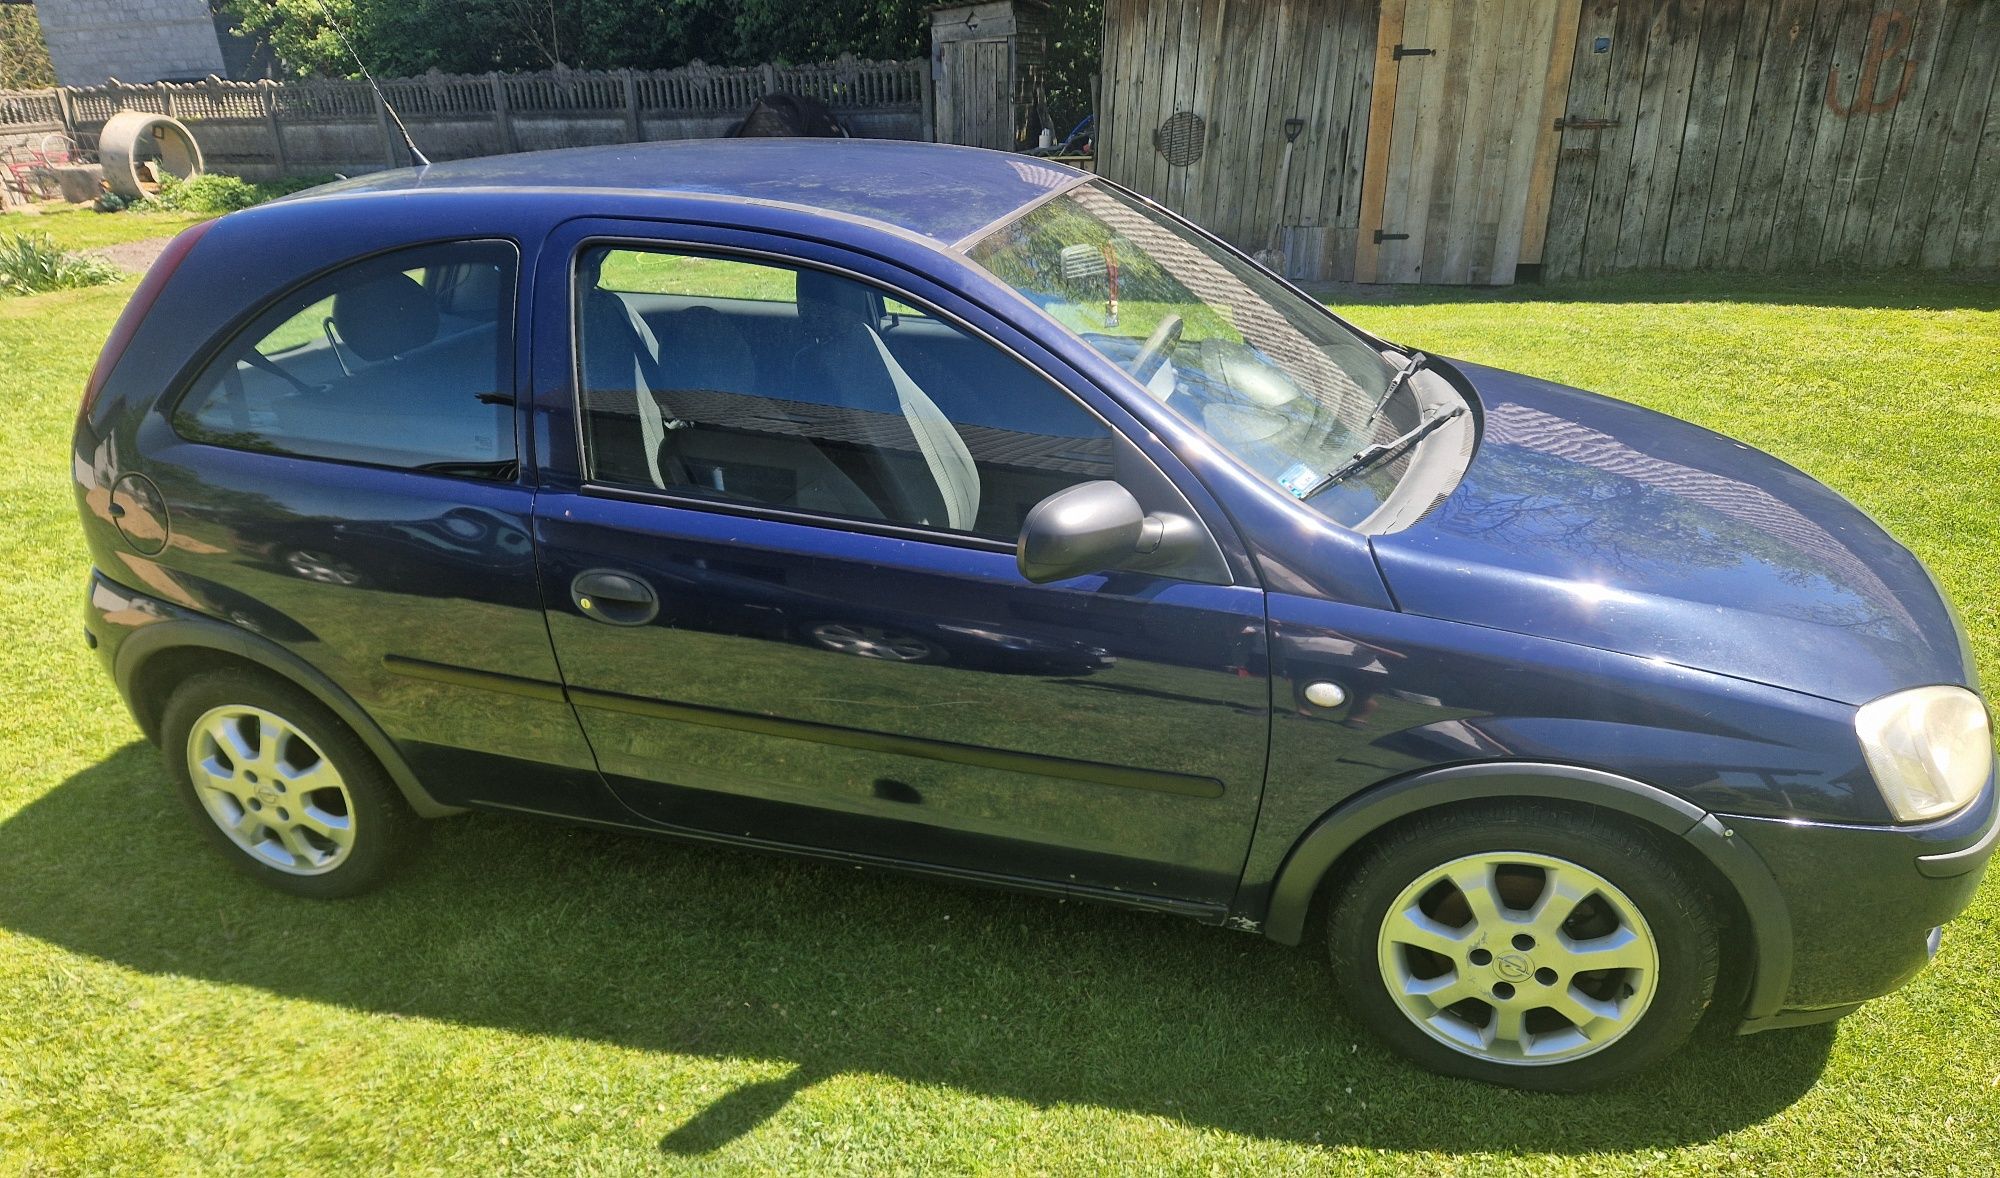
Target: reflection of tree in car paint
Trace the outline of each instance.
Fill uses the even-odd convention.
[[[1520,552],[1546,547],[1586,557],[1613,578],[1650,569],[1727,571],[1752,558],[1791,585],[1815,590],[1791,612],[1806,621],[1865,630],[1913,626],[1905,604],[1842,540],[1767,489],[1640,451],[1625,442],[1557,417],[1504,401],[1489,408],[1482,459],[1491,473],[1450,497],[1436,512],[1435,527]]]

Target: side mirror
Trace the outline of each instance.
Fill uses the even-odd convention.
[[[1149,516],[1136,498],[1118,482],[1103,480],[1073,485],[1038,502],[1026,516],[1017,543],[1017,564],[1024,578],[1035,583],[1045,583],[1103,570],[1156,561],[1182,546],[1174,542],[1190,525],[1174,516]]]

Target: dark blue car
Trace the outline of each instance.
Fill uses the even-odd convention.
[[[1747,1031],[1834,1019],[1911,978],[1975,891],[1996,838],[1992,736],[1961,627],[1923,567],[1858,509],[1795,469],[1731,440],[1624,403],[1395,345],[1357,330],[1189,223],[1092,176],[1026,157],[914,144],[753,139],[518,155],[367,176],[193,228],[177,238],[139,288],[89,381],[72,460],[93,563],[86,630],[210,841],[251,875],[299,895],[345,896],[382,880],[428,817],[490,809],[900,869],[1181,914],[1292,944],[1324,936],[1348,1013],[1430,1068],[1529,1087],[1572,1090],[1615,1080],[1674,1050],[1706,1014]]]

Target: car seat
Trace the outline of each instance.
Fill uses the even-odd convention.
[[[798,273],[797,294],[802,344],[794,365],[796,378],[812,398],[869,416],[863,435],[869,465],[893,503],[898,517],[907,521],[971,531],[980,504],[980,481],[976,465],[958,430],[894,357],[877,331],[873,293],[853,281],[807,269]],[[929,478],[912,477],[907,462],[899,463],[891,456],[895,450],[916,451]]]

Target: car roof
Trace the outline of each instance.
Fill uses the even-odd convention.
[[[888,140],[781,138],[755,138],[604,145],[484,157],[370,174],[308,190],[292,200],[353,193],[465,189],[650,192],[659,194],[756,200],[870,220],[949,245],[1005,217],[1026,204],[1087,178],[1089,173],[1036,157],[959,146]]]

